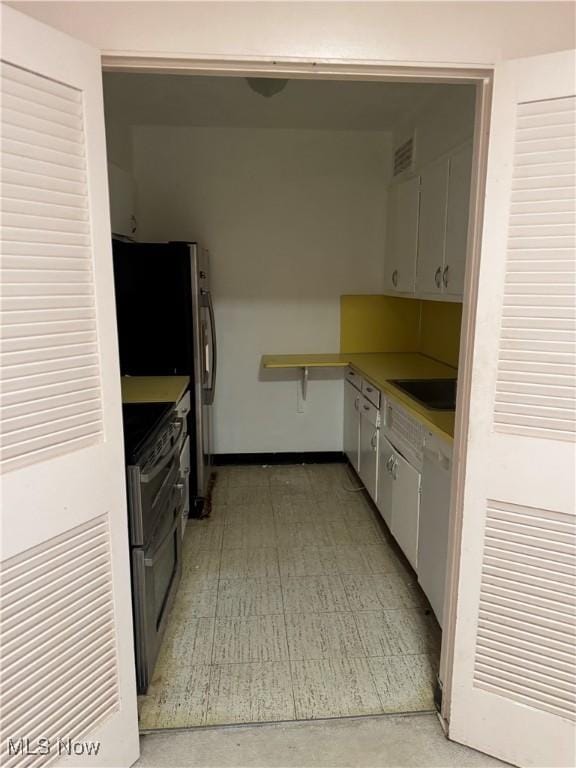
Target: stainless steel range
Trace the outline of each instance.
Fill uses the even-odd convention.
[[[172,404],[124,404],[123,413],[127,470],[128,498],[137,681],[139,693],[145,693],[150,682],[171,607],[181,578],[182,560],[181,516],[185,501],[180,466],[180,453],[186,437],[186,419],[179,417]]]

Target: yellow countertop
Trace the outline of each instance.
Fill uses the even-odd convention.
[[[340,354],[304,354],[300,355],[262,355],[262,367],[269,369],[311,367],[348,367],[350,355]]]
[[[449,378],[457,376],[457,369],[417,353],[339,353],[341,354],[268,355],[262,356],[262,366],[268,369],[318,367],[344,367],[350,365],[360,374],[388,395],[393,397],[415,413],[426,427],[444,437],[452,439],[454,432],[454,411],[433,411],[421,405],[390,383],[390,379],[413,378]]]
[[[126,404],[131,403],[147,403],[178,402],[189,385],[189,377],[185,376],[122,376],[121,380],[122,394],[122,402]]]

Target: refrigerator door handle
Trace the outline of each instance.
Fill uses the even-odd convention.
[[[211,351],[210,382],[207,394],[207,404],[212,404],[214,399],[217,365],[217,352],[216,341],[215,318],[211,292],[206,291],[207,304],[210,320],[211,345],[210,347]]]
[[[204,389],[208,389],[208,383],[211,378],[211,359],[210,344],[208,340],[208,336],[205,322],[203,323],[202,330],[203,341],[204,351],[204,362],[203,381],[203,385]]]

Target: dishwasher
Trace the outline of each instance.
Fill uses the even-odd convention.
[[[429,601],[439,623],[442,627],[447,561],[452,461],[452,445],[431,432],[426,435],[423,454],[422,487],[419,521],[418,556],[418,580]]]

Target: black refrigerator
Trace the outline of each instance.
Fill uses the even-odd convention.
[[[213,304],[210,289],[208,252],[196,243],[182,242],[154,243],[136,243],[113,240],[115,288],[121,375],[133,376],[185,375],[190,377],[191,408],[188,425],[191,447],[190,507],[192,515],[201,515],[204,501],[208,494],[212,448],[212,410],[215,388],[217,355]]]

